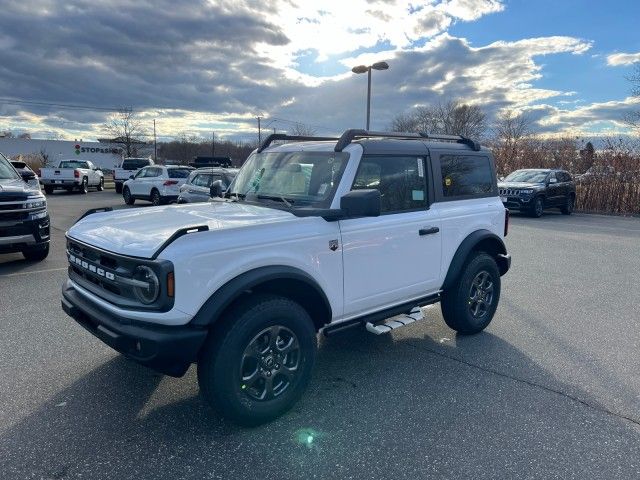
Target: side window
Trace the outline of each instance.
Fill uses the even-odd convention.
[[[442,154],[440,158],[442,188],[444,197],[471,197],[479,195],[484,195],[492,193],[494,184],[490,162],[488,157],[482,156]]]
[[[153,177],[157,177],[161,175],[162,171],[160,168],[152,167],[151,167],[147,169],[147,174],[146,172],[145,178]]]
[[[546,180],[550,182],[553,179],[557,179],[557,181],[561,181],[560,180],[556,178],[556,176],[555,172],[551,172]]]
[[[135,179],[139,179],[145,177],[148,169],[144,168],[142,169],[141,169],[136,173],[134,177]]]
[[[364,156],[361,161],[351,190],[366,189],[378,189],[381,194],[381,213],[396,213],[427,208],[427,195],[424,162],[424,158],[415,156]]]

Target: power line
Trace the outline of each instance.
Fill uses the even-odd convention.
[[[112,112],[123,110],[123,107],[104,107],[84,105],[47,102],[41,101],[20,100],[5,98],[0,98],[0,103],[17,105],[36,106],[56,107],[74,110],[74,109],[83,110],[96,110]]]

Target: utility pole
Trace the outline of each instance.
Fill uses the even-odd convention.
[[[215,157],[215,132],[212,132],[212,157]]]
[[[157,148],[156,129],[156,121],[154,118],[153,122],[154,140],[154,162],[157,163]]]
[[[259,145],[262,143],[261,140],[261,119],[264,117],[260,116],[257,116],[258,126],[258,143]]]

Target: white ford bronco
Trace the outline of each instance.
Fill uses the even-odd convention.
[[[494,162],[490,151],[465,137],[347,130],[339,139],[272,135],[249,157],[225,193],[214,183],[210,189],[217,198],[208,203],[96,212],[91,210],[67,232],[68,278],[62,289],[62,309],[102,341],[128,357],[168,375],[181,376],[195,362],[202,395],[225,416],[243,424],[253,425],[268,421],[288,410],[299,399],[309,382],[315,357],[317,333],[331,334],[356,325],[378,335],[420,319],[420,307],[440,302],[445,323],[460,334],[475,334],[489,325],[498,304],[502,277],[511,265],[503,239],[507,233],[508,215],[498,195]],[[272,144],[277,140],[290,141],[279,145]]]

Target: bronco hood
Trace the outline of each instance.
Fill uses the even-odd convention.
[[[181,205],[127,209],[89,215],[71,227],[68,232],[69,237],[92,246],[123,255],[149,258],[177,231],[181,229],[206,225],[211,230],[233,229],[247,227],[260,224],[292,221],[297,218],[289,212],[245,203],[213,201],[213,202]]]

